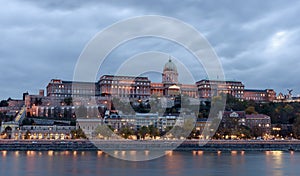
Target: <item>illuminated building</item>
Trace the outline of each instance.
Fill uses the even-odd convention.
[[[151,81],[146,77],[139,77],[123,76],[103,75],[100,79],[97,84],[101,96],[109,96],[123,98],[135,98],[142,99],[149,98],[150,96]]]
[[[52,97],[55,99],[59,100],[63,100],[68,97],[77,97],[88,98],[96,96],[100,95],[99,94],[96,89],[96,83],[88,82],[79,82],[69,81],[65,81],[58,79],[52,79],[48,85],[47,86],[47,95],[48,97]]]
[[[274,90],[270,89],[261,90],[253,89],[245,89],[244,92],[244,100],[250,100],[262,102],[271,102],[275,100],[276,98],[276,92]]]
[[[217,96],[221,94],[221,93],[225,94],[229,94],[233,96],[238,99],[243,99],[244,95],[244,85],[242,82],[238,81],[228,81],[210,80],[205,79],[197,82],[196,83],[199,93],[199,97],[202,98],[210,99],[214,96]]]

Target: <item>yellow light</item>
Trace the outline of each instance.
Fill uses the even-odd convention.
[[[204,152],[202,151],[198,151],[198,155],[203,155]]]
[[[2,151],[3,157],[6,157],[7,153],[7,151]]]
[[[102,151],[98,151],[97,154],[99,156],[103,154],[103,152]]]
[[[231,151],[232,156],[233,155],[237,155],[237,151]]]
[[[48,156],[53,156],[53,153],[55,152],[51,151],[48,151]]]

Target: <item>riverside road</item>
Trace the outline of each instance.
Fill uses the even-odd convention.
[[[165,150],[174,149],[180,151],[190,151],[194,150],[213,151],[229,151],[233,150],[246,151],[265,151],[272,150],[287,151],[291,150],[296,151],[300,151],[300,140],[211,140],[207,141],[199,140],[187,140],[183,141],[179,140],[136,140],[138,141],[130,140],[96,140],[92,141],[86,140],[0,140],[0,151],[47,151],[51,150],[56,151],[94,151],[103,149],[108,150],[144,150],[167,149]]]

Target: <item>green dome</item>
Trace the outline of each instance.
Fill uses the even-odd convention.
[[[169,61],[165,64],[164,69],[164,71],[172,71],[177,72],[177,68],[175,64],[173,63],[171,59],[169,59]]]

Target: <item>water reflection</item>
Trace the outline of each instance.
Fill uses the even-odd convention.
[[[266,164],[269,169],[270,167],[271,174],[274,176],[282,176],[284,175],[282,169],[283,171],[283,152],[281,151],[267,151],[266,154]]]
[[[234,156],[238,155],[237,154],[237,151],[231,151],[231,155]]]
[[[145,156],[149,156],[150,151],[149,150],[145,150]]]
[[[97,156],[100,156],[98,157],[102,156],[103,152],[101,151],[97,151]]]
[[[186,152],[166,151],[167,155],[158,159],[145,162],[129,162],[114,158],[101,151],[92,152],[70,151],[63,151],[59,152],[49,151],[42,152],[34,151],[17,151],[13,152],[7,151],[1,151],[0,155],[1,175],[41,175],[45,176],[60,175],[141,175],[145,176],[162,175],[247,175],[251,176],[262,175],[273,175],[277,176],[290,175],[300,175],[300,168],[298,165],[300,162],[300,152],[284,152],[272,151],[262,152],[228,151],[203,152],[195,150],[196,151]],[[146,155],[144,154],[152,155],[151,151],[113,151],[121,157],[124,155],[127,157],[138,158],[139,154]],[[13,169],[10,168],[14,165]]]
[[[184,173],[185,163],[186,165],[184,155],[180,155],[174,154],[173,150],[172,152],[171,150],[165,158],[165,162],[166,161],[164,165],[166,170],[166,175],[182,175],[186,173]],[[168,163],[173,163],[171,164],[166,164]]]
[[[32,157],[34,157],[36,154],[36,152],[34,151],[27,151],[27,156]]]
[[[48,156],[53,156],[54,152],[52,151],[48,151]]]
[[[2,151],[2,156],[5,157],[6,157],[7,153],[7,151]]]

